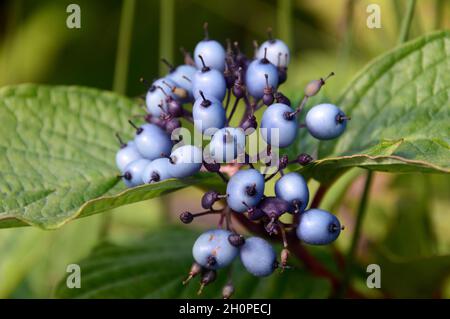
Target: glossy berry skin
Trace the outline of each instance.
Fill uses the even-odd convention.
[[[194,50],[194,57],[197,68],[201,69],[203,65],[201,59],[200,61],[199,54],[203,57],[206,65],[213,69],[223,72],[225,68],[225,60],[226,54],[225,50],[222,45],[218,42],[214,40],[201,40],[196,46]]]
[[[198,92],[202,91],[207,97],[213,97],[222,102],[226,93],[226,84],[225,79],[222,73],[214,69],[209,69],[208,71],[204,71],[200,70],[195,73],[193,78],[192,87],[193,93],[195,100],[201,98],[200,93]]]
[[[298,125],[295,117],[288,119],[286,118],[285,114],[293,112],[292,108],[284,104],[276,103],[268,107],[263,114],[261,124],[261,134],[264,140],[269,144],[276,147],[287,147],[293,143],[297,135],[298,129]]]
[[[142,132],[137,131],[134,141],[139,152],[144,158],[151,160],[161,157],[161,154],[170,154],[172,147],[172,142],[168,134],[158,126],[154,124],[144,124],[141,126]]]
[[[283,199],[292,204],[294,200],[299,203],[300,213],[304,211],[308,203],[309,199],[309,192],[307,184],[303,177],[299,174],[294,172],[290,172],[281,177],[275,184],[275,192],[277,197]]]
[[[219,163],[228,163],[232,161],[238,157],[244,154],[245,150],[245,134],[243,130],[239,128],[225,127],[215,132],[213,136],[209,145],[209,152],[212,159]]]
[[[193,106],[193,113],[194,125],[197,131],[204,133],[211,136],[214,130],[211,129],[220,129],[224,127],[226,122],[226,113],[224,108],[219,100],[213,97],[206,95],[207,100],[209,105],[204,106],[204,101],[202,97],[197,98]]]
[[[123,173],[126,166],[132,162],[134,161],[142,158],[141,154],[138,151],[133,141],[129,141],[121,147],[119,151],[116,154],[116,164],[119,170]]]
[[[240,258],[246,270],[255,276],[262,277],[272,274],[275,269],[277,264],[276,259],[276,254],[272,246],[268,242],[261,238],[257,237],[253,237],[246,239],[245,243],[240,249]]]
[[[268,80],[269,84],[273,89],[276,89],[278,85],[278,73],[277,69],[274,65],[263,60],[253,60],[248,67],[245,76],[245,81],[247,88],[249,94],[258,100],[264,96],[264,88],[266,87],[266,83],[265,74],[269,75],[268,76]]]
[[[199,147],[192,145],[183,145],[172,152],[170,156],[169,167],[169,171],[172,176],[177,178],[181,178],[185,177],[190,176],[196,173],[200,170],[202,163],[202,151]]]
[[[195,242],[192,249],[193,256],[196,262],[202,266],[209,269],[219,269],[227,266],[234,260],[240,250],[229,243],[228,237],[232,234],[232,232],[220,229],[212,229],[214,230],[209,230],[200,235]]]
[[[311,135],[316,138],[322,140],[326,140],[333,139],[341,135],[344,131],[346,127],[347,119],[339,120],[339,118],[345,116],[344,112],[334,105],[325,103],[317,105],[311,108],[306,115],[305,123],[308,130]]]
[[[159,182],[169,178],[173,177],[171,173],[170,167],[170,163],[168,158],[162,157],[163,158],[158,158],[152,161],[145,168],[142,177],[143,182],[147,184],[152,183]]]
[[[155,81],[152,85],[147,92],[146,97],[146,107],[148,112],[157,118],[161,115],[162,111],[159,105],[162,104],[162,110],[167,111],[166,95],[157,87],[159,86],[163,88],[165,93],[175,99],[177,98],[176,95],[171,92],[170,88],[169,88],[162,82],[164,81],[172,86],[176,86],[175,82],[170,79],[166,77],[167,78],[162,78]]]
[[[313,245],[326,245],[336,240],[340,233],[341,227],[339,220],[332,214],[326,211],[319,209],[309,209],[300,215],[300,221],[296,231],[297,237],[305,243]]]
[[[192,83],[194,76],[197,71],[197,70],[194,66],[188,65],[179,65],[174,71],[167,75],[167,79],[168,78],[174,82],[176,86],[181,88],[187,91],[189,96],[187,100],[188,101],[192,101],[193,99],[193,87]],[[185,79],[186,76],[189,80]]]
[[[144,183],[143,178],[143,174],[146,167],[151,161],[142,158],[132,162],[125,167],[124,172],[124,177],[122,178],[127,187],[131,188],[140,185]]]
[[[228,183],[226,192],[227,196],[227,202],[230,208],[236,212],[240,212],[241,213],[247,211],[248,207],[256,206],[261,200],[264,193],[264,183],[265,185],[264,176],[260,172],[254,169],[248,169],[246,170],[240,170],[231,177]]]
[[[259,48],[257,54],[257,58],[262,59],[265,53],[265,48],[267,48],[267,53],[266,57],[274,66],[278,66],[278,61],[280,61],[279,66],[282,67],[287,67],[289,63],[290,58],[290,54],[288,46],[282,41],[278,39],[272,39],[274,40],[269,40],[263,43]],[[280,60],[279,57],[280,52],[281,53]],[[285,58],[287,53],[287,59]]]

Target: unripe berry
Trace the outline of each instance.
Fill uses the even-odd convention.
[[[202,267],[198,263],[194,262],[191,267],[187,278],[183,281],[183,285],[187,284],[191,279],[197,275],[202,272]]]
[[[308,154],[302,153],[297,157],[297,161],[300,165],[304,166],[310,163],[314,159]]]
[[[217,272],[214,270],[208,269],[204,271],[204,272],[201,279],[201,284],[200,288],[197,293],[199,296],[202,292],[204,287],[214,281],[216,281],[215,280],[217,276]]]
[[[249,129],[256,129],[258,125],[258,124],[254,115],[249,115],[246,119],[240,126],[248,136],[248,133],[251,133],[251,131],[246,131]]]
[[[223,287],[222,292],[223,299],[229,299],[234,293],[235,289],[232,283],[230,282]]]
[[[325,82],[321,79],[319,80],[314,80],[308,83],[304,90],[304,94],[309,97],[313,96],[317,94],[324,83]]]
[[[201,204],[204,209],[211,209],[213,205],[219,198],[219,193],[218,193],[215,191],[208,191],[203,195],[201,200]]]
[[[194,218],[193,214],[187,211],[186,211],[182,213],[181,213],[179,217],[181,221],[185,224],[188,224],[192,222]]]

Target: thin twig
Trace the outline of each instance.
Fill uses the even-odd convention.
[[[240,99],[241,98],[236,98],[232,108],[231,111],[231,112],[227,120],[228,125],[229,124],[235,112]]]
[[[228,89],[227,92],[226,101],[225,108],[225,112],[227,112],[230,102],[231,94],[231,89]]]
[[[313,256],[306,249],[299,241],[294,232],[289,232],[286,239],[291,251],[298,259],[302,261],[306,268],[315,276],[328,279],[332,285],[334,292],[340,287],[340,279],[327,269]],[[267,232],[266,232],[262,223],[252,222],[244,214],[233,214],[234,218],[244,227],[251,232],[272,241],[281,241],[282,239],[280,235],[268,236]],[[347,290],[347,296],[351,298],[365,298],[351,287]]]
[[[346,263],[342,283],[339,293],[342,297],[345,295],[351,278],[356,250],[359,242],[362,226],[366,211],[369,195],[373,172],[372,171],[368,171],[362,195],[357,214],[355,227],[352,239],[350,248],[346,257]]]
[[[408,0],[407,9],[406,8],[406,13],[402,21],[402,23],[400,33],[398,40],[398,44],[401,44],[408,40],[409,33],[411,24],[413,17],[415,7],[416,3],[416,0]]]

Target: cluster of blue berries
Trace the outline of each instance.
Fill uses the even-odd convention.
[[[342,134],[349,119],[339,108],[332,104],[320,104],[312,107],[306,115],[305,123],[300,124],[298,119],[309,98],[317,94],[330,76],[312,81],[305,88],[303,98],[297,107],[292,107],[291,102],[278,88],[286,81],[290,54],[289,49],[283,41],[273,38],[269,29],[269,39],[259,46],[254,42],[255,50],[253,57],[248,57],[241,52],[238,43],[228,41],[225,49],[219,42],[209,39],[207,24],[205,24],[205,39],[199,42],[195,48],[193,58],[183,49],[185,63],[175,68],[167,60],[162,61],[169,66],[169,74],[149,85],[145,98],[146,114],[144,118],[147,123],[140,126],[130,123],[137,131],[133,141],[124,144],[120,139],[121,147],[116,156],[117,166],[126,185],[132,187],[145,183],[154,183],[169,178],[184,178],[202,170],[217,173],[226,184],[226,191],[222,194],[214,190],[207,191],[200,200],[204,211],[197,213],[183,212],[179,219],[186,224],[201,216],[215,213],[220,216],[219,227],[205,232],[198,238],[193,247],[194,262],[185,283],[197,275],[201,277],[201,288],[215,280],[217,270],[229,266],[238,255],[246,270],[256,276],[269,276],[276,268],[286,269],[289,255],[287,233],[294,233],[302,242],[313,245],[331,244],[339,235],[342,228],[338,219],[332,213],[316,208],[307,209],[309,194],[307,183],[301,175],[295,172],[285,172],[290,164],[308,165],[313,159],[307,154],[301,154],[290,160],[286,154],[280,157],[274,156],[274,149],[289,147],[295,141],[299,129],[305,127],[312,136],[321,140],[334,139]],[[262,224],[268,235],[279,235],[284,243],[279,262],[273,248],[265,239],[257,237],[246,238],[237,232],[232,225],[232,215],[245,216],[250,222]],[[211,139],[205,149],[192,145],[177,145],[170,136],[182,125],[182,121],[191,122],[196,130]],[[266,144],[266,149],[256,155],[256,162],[246,151],[247,137],[255,132],[259,126],[254,113],[265,106],[259,129],[260,135]],[[229,125],[241,101],[244,105],[243,114],[236,128]],[[274,188],[275,196],[265,196],[266,182],[279,175]],[[223,298],[230,298],[234,289],[231,281],[223,289]],[[285,214],[296,216],[291,224],[284,223],[279,218]],[[268,167],[276,168],[269,174]],[[257,160],[262,166],[255,167]]]
[[[193,175],[200,170],[201,166],[202,151],[199,147],[192,145],[184,145],[173,149],[173,143],[168,134],[158,126],[148,123],[138,127],[133,122],[129,122],[136,128],[136,134],[134,140],[124,143],[117,133],[121,148],[116,154],[116,164],[122,174],[120,177],[122,177],[127,187],[134,187],[146,183],[153,183],[162,181],[169,178],[182,178]]]

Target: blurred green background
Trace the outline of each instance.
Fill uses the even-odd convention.
[[[224,43],[226,38],[238,41],[242,50],[252,54],[252,40],[265,41],[267,27],[272,26],[276,36],[286,41],[291,47],[293,62],[289,69],[289,79],[284,90],[293,96],[298,96],[306,83],[333,70],[339,75],[324,88],[324,95],[331,100],[337,97],[345,85],[364,64],[396,45],[407,1],[373,0],[317,0],[313,1],[223,0],[142,0],[136,1],[132,32],[125,95],[138,96],[146,90],[137,80],[142,76],[152,80],[167,69],[159,61],[162,56],[175,63],[182,63],[181,45],[190,51],[203,36],[202,23],[209,20],[210,35]],[[13,0],[0,2],[0,86],[28,82],[54,84],[75,84],[113,90],[122,1],[53,1]],[[357,253],[358,261],[363,265],[389,258],[392,268],[386,270],[383,285],[391,295],[407,297],[450,297],[450,181],[448,176],[415,174],[399,175],[376,173],[372,189],[360,247]],[[105,237],[114,242],[125,243],[134,241],[162,225],[176,221],[178,213],[183,209],[199,209],[199,190],[188,189],[162,198],[126,206],[108,213],[75,221],[56,231],[42,231],[31,227],[0,230],[0,298],[51,298],[55,285],[66,273],[66,265],[85,257],[94,246]],[[346,251],[350,242],[355,212],[364,182],[360,170],[355,169],[345,174],[326,196],[322,206],[331,209],[340,216],[347,228],[336,245],[339,250]],[[448,29],[450,25],[450,2],[441,0],[418,1],[409,38],[438,29]],[[81,29],[67,29],[66,24],[66,6],[76,2],[81,8]],[[380,4],[382,29],[368,29],[366,7],[372,3]],[[379,297],[383,293],[364,289],[364,281],[356,278],[354,284],[370,296]],[[405,281],[398,273],[414,271],[411,281]],[[405,259],[413,263],[401,265]],[[427,271],[436,276],[426,276]],[[312,189],[318,186],[311,182]]]

